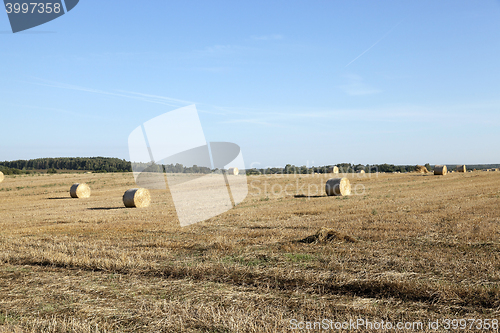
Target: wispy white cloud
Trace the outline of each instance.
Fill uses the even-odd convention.
[[[234,119],[230,120],[222,121],[221,123],[229,124],[242,123],[246,123],[259,125],[275,127],[280,125],[274,123],[274,124],[263,120],[261,119]]]
[[[204,57],[217,57],[241,55],[245,55],[251,52],[256,49],[250,47],[239,45],[211,45],[213,46],[208,46],[202,49],[193,51],[186,55],[189,57],[197,57],[195,58]]]
[[[198,52],[209,54],[216,54],[233,52],[238,47],[231,45],[215,45],[207,47],[206,48]]]
[[[146,102],[165,105],[177,108],[196,103],[199,112],[213,115],[215,121],[219,117],[225,117],[219,123],[235,123],[277,127],[300,126],[309,122],[344,121],[348,122],[359,121],[394,123],[414,122],[425,123],[444,123],[448,126],[462,125],[472,123],[483,124],[489,126],[500,125],[500,100],[483,101],[472,104],[424,105],[411,105],[383,106],[368,108],[337,109],[333,108],[293,108],[288,110],[278,111],[273,108],[250,108],[219,106],[145,93],[119,90],[107,91],[35,78],[35,82],[28,83],[57,88],[119,97],[138,100]],[[347,75],[349,83],[341,87],[348,93],[355,95],[370,94],[381,92],[363,83],[362,77],[355,75]],[[62,113],[73,114],[73,111],[51,108],[46,109]]]
[[[252,39],[257,40],[280,40],[284,38],[281,34],[271,34],[271,35],[253,36],[251,36]]]
[[[135,96],[139,96],[145,98],[151,98],[152,100],[161,101],[165,101],[170,103],[185,104],[195,104],[195,102],[177,99],[172,98],[163,96],[147,94],[135,92],[128,91],[116,90],[119,92],[130,95]]]
[[[251,123],[259,125],[285,127],[291,126],[300,127],[309,124],[325,124],[334,121],[340,123],[364,122],[377,123],[416,123],[432,125],[440,124],[448,127],[461,126],[471,123],[493,126],[500,125],[500,115],[497,111],[500,107],[500,101],[490,101],[482,103],[466,105],[456,104],[427,106],[423,105],[406,105],[366,108],[338,109],[319,109],[297,110],[289,112],[277,112],[270,110],[263,110],[247,113],[248,117],[240,116],[236,119],[224,121],[224,123]],[[474,111],[474,117],[469,116]]]
[[[108,91],[96,89],[80,86],[63,83],[41,79],[39,78],[34,78],[38,81],[34,82],[26,82],[28,83],[43,86],[69,90],[85,92],[104,95],[120,97],[138,100],[150,103],[160,104],[175,107],[186,106],[184,105],[194,104],[193,102],[185,101],[168,97],[155,95],[146,94],[135,92],[117,90],[113,91]]]
[[[225,67],[219,66],[221,67],[190,67],[189,70],[196,71],[206,72],[217,73],[227,72],[231,70],[231,68],[229,67]]]
[[[243,115],[248,114],[249,109],[244,109],[240,110],[237,108],[224,107],[203,103],[173,98],[165,96],[130,91],[120,90],[109,91],[69,84],[32,77],[35,81],[24,82],[27,83],[42,86],[57,88],[96,94],[119,97],[129,99],[133,99],[150,103],[159,104],[177,108],[193,104],[196,104],[199,112],[209,114],[221,116],[230,115]]]
[[[378,40],[372,45],[356,57],[348,63],[345,67],[347,67],[358,59],[374,47],[390,34],[393,30],[403,22],[403,20],[402,20],[398,23],[385,34]]]
[[[345,75],[349,82],[343,85],[339,86],[339,88],[349,95],[354,96],[370,95],[375,94],[382,92],[381,90],[373,88],[366,84],[361,76],[353,74]]]
[[[15,107],[19,107],[25,109],[29,109],[40,110],[57,112],[57,113],[69,115],[73,117],[91,118],[94,119],[102,119],[102,117],[85,113],[79,113],[72,111],[67,110],[58,108],[44,107],[36,106],[32,105],[18,104],[11,104],[11,106]]]

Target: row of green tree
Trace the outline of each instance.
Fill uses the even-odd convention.
[[[135,162],[131,164],[134,171],[156,172],[173,173],[200,173],[207,174],[213,171],[210,168],[194,165],[190,167],[183,166],[183,165],[178,163],[174,165],[175,164],[160,165],[162,164],[138,163]]]
[[[178,164],[159,165],[155,164],[151,165],[146,164],[134,163],[134,168],[132,168],[132,163],[123,159],[104,157],[88,157],[84,158],[78,157],[76,158],[44,158],[27,160],[5,161],[0,163],[0,171],[7,175],[14,174],[29,173],[35,170],[46,170],[50,173],[54,173],[58,170],[82,170],[96,172],[130,172],[132,169],[158,172],[175,173],[202,173],[206,174],[214,171],[207,167],[194,166],[188,167]],[[363,170],[368,173],[385,172],[389,173],[396,172],[411,172],[415,170],[415,165],[404,165],[384,164],[368,165],[345,163],[336,164],[340,173],[355,173]],[[299,166],[288,164],[284,167],[255,168],[246,170],[247,175],[274,174],[296,174],[329,173],[329,168],[335,165],[328,165],[315,167]],[[488,165],[467,165],[467,169],[499,168],[499,164],[490,164]],[[424,165],[432,172],[432,166],[428,163]],[[454,169],[455,165],[447,165],[450,170]]]
[[[247,170],[247,175],[276,174],[304,174],[321,173],[319,174],[329,173],[330,167],[337,166],[339,169],[339,173],[356,173],[362,170],[367,173],[386,172],[410,172],[415,171],[415,165],[400,165],[386,164],[368,165],[345,163],[341,163],[339,164],[314,167],[298,166],[287,164],[284,168],[276,167],[261,169],[254,168]]]
[[[0,171],[7,175],[12,174],[30,173],[34,171],[46,170],[49,173],[55,173],[59,170],[77,170],[97,172],[132,172],[132,163],[128,161],[116,158],[102,157],[93,157],[79,158],[45,158],[26,160],[6,161],[0,162]],[[170,164],[166,165],[134,163],[134,170],[143,170],[153,172],[182,173],[209,173],[213,170],[207,167],[195,166],[187,167],[180,164]]]
[[[475,169],[479,170],[486,169],[500,168],[500,164],[483,164],[481,165],[466,165],[467,170],[471,170]],[[448,170],[453,170],[456,166],[452,165],[454,166],[447,165]]]
[[[0,167],[3,167],[11,169],[16,169],[24,171],[37,170],[81,170],[99,172],[123,172],[132,171],[130,162],[118,158],[98,157],[94,157],[82,158],[79,157],[75,158],[43,158],[27,160],[5,161],[0,163]]]
[[[6,167],[1,165],[0,166],[0,172],[1,172],[5,175],[15,175],[20,174],[31,173],[28,171],[24,171],[19,169]]]

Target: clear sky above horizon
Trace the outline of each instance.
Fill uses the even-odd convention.
[[[298,165],[323,165],[339,163],[448,164],[500,163],[500,1],[178,1],[82,0],[72,11],[55,20],[25,32],[12,34],[7,14],[0,14],[0,161],[45,157],[108,156],[128,159],[128,135],[138,126],[150,119],[183,106],[196,104],[207,141],[230,141],[241,146],[247,167],[283,166],[288,163]]]

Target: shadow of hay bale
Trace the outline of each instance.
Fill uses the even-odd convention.
[[[351,236],[340,233],[332,229],[326,228],[322,228],[315,234],[298,241],[298,242],[303,243],[311,244],[312,243],[325,243],[339,241],[351,242],[353,243],[358,241]]]
[[[294,195],[294,198],[320,198],[327,197],[327,195],[307,195],[301,194],[298,194]]]

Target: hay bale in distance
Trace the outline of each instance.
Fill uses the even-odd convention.
[[[4,179],[5,178],[3,172],[0,171],[0,184]]]
[[[346,178],[331,178],[326,182],[325,187],[326,194],[329,196],[347,196],[351,194],[351,186],[349,180]]]
[[[134,188],[126,191],[123,196],[123,202],[126,208],[131,208],[135,207],[140,208],[148,207],[150,203],[150,195],[148,190],[144,188]]]
[[[361,174],[365,174],[365,170],[361,169],[362,170],[358,170],[357,173]]]
[[[434,175],[446,175],[447,173],[447,169],[446,165],[436,165],[434,168]]]
[[[420,165],[416,165],[415,170],[415,172],[420,173],[429,173],[428,169],[424,166]]]
[[[327,228],[321,228],[316,234],[306,237],[298,242],[311,244],[312,243],[324,243],[338,241],[353,242],[357,242],[356,239],[348,235],[338,232],[335,230]]]
[[[233,168],[229,168],[228,170],[228,174],[231,175],[238,175],[239,173],[239,169],[235,167]]]
[[[459,165],[456,167],[456,171],[458,172],[465,173],[466,171],[466,166],[464,165]]]
[[[83,183],[76,183],[71,186],[70,190],[70,194],[72,198],[86,198],[90,197],[91,193],[90,187],[87,184]]]
[[[333,166],[329,168],[328,173],[339,173],[339,169],[338,166]]]

